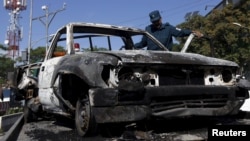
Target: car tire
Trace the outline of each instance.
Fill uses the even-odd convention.
[[[97,125],[94,118],[90,104],[88,96],[86,96],[82,99],[79,99],[76,104],[75,119],[75,123],[76,129],[79,135],[82,136],[91,136],[95,134],[96,134],[97,130]]]

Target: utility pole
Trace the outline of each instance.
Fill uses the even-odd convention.
[[[33,0],[31,0],[30,15],[30,24],[29,41],[28,58],[28,65],[30,62],[30,50],[32,45],[31,44],[32,28],[32,21],[35,20],[39,19],[42,23],[43,24],[45,25],[46,31],[46,53],[47,53],[49,38],[49,34],[48,36],[49,32],[48,34],[49,27],[52,21],[57,13],[62,11],[66,9],[66,3],[64,3],[62,9],[57,10],[54,12],[49,12],[49,10],[48,6],[45,5],[41,7],[43,11],[44,10],[45,11],[45,15],[34,18],[32,18],[33,16]],[[45,21],[42,19],[45,18]],[[51,18],[49,17],[52,16]]]
[[[30,14],[29,29],[29,43],[27,53],[28,59],[27,60],[27,64],[30,64],[30,58],[31,46],[32,32],[32,24],[33,10],[33,0],[30,0]]]

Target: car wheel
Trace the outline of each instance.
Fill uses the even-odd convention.
[[[79,135],[81,136],[92,135],[96,133],[97,125],[94,118],[91,108],[88,96],[87,96],[82,99],[80,99],[77,101],[75,115],[75,121],[76,129]]]

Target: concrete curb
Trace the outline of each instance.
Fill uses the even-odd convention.
[[[1,131],[7,132],[18,119],[23,113],[24,112],[20,112],[20,113],[11,114],[2,116],[0,118],[0,128],[3,130]]]
[[[12,141],[17,140],[18,135],[21,130],[24,123],[24,118],[23,113],[13,125],[5,134],[1,140],[2,141]]]

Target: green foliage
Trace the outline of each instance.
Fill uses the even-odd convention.
[[[38,62],[43,60],[46,54],[46,48],[45,46],[43,47],[40,46],[34,49],[31,49],[30,58],[30,63],[33,63]],[[59,45],[56,49],[56,51],[64,51],[64,48],[60,46]]]
[[[23,112],[23,107],[13,107],[9,109],[8,109],[5,114],[6,115],[17,113]]]
[[[107,51],[108,49],[107,48],[94,46],[93,49],[93,51]],[[91,48],[87,48],[85,49],[84,47],[83,51],[91,51]]]
[[[192,42],[189,47],[188,52],[192,52],[201,54],[205,55],[209,55],[211,54],[210,41],[205,39],[200,39],[194,38]],[[192,30],[194,31],[195,30],[202,31],[200,32],[204,33],[204,27],[205,17],[203,17],[199,15],[193,17],[186,22],[183,23],[177,26],[179,27]],[[182,38],[182,37],[178,38],[177,39],[180,43],[178,47],[179,48],[178,50],[180,51],[184,44],[187,39],[187,37]],[[201,47],[202,45],[202,49]]]
[[[0,84],[5,84],[7,81],[7,76],[8,72],[13,72],[14,70],[14,61],[12,59],[5,57],[1,57],[0,55],[0,65],[1,63],[0,68]]]
[[[1,44],[0,45],[0,50],[2,50],[6,51],[8,48]]]
[[[60,52],[61,51],[65,51],[64,47],[60,46],[58,46],[55,48],[57,49],[55,50]]]
[[[233,24],[232,23],[236,22],[241,24],[244,26],[249,26],[250,20],[250,10],[249,12],[250,1],[242,1],[241,5],[237,7],[234,7],[230,4],[221,10],[215,10],[211,12],[211,14],[206,17],[198,16],[194,17],[187,21],[177,26],[184,28],[188,28],[194,30],[199,30],[207,36],[211,37],[211,42],[205,42],[201,40],[196,38],[192,43],[188,50],[190,52],[199,53],[205,55],[209,55],[213,54],[215,58],[216,57],[233,61],[237,63],[243,68],[246,63],[250,62],[250,37],[249,39],[250,29],[240,27]],[[181,42],[181,47],[185,40],[185,39],[176,39]]]
[[[38,62],[43,60],[46,54],[46,48],[44,47],[38,47],[34,49],[31,49],[30,56],[30,63],[33,63]]]

